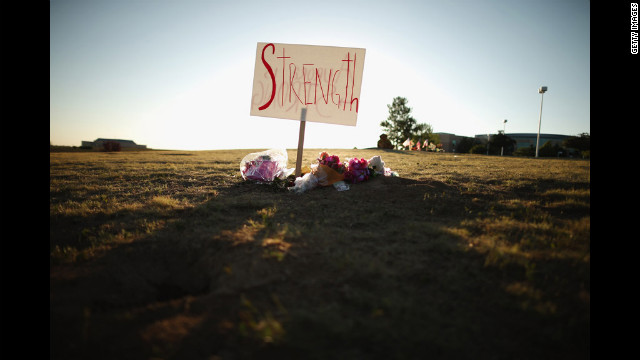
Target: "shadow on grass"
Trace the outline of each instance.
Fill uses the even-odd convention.
[[[299,195],[277,191],[266,185],[239,183],[220,190],[216,197],[191,210],[166,211],[153,217],[166,220],[163,225],[129,243],[116,245],[98,258],[76,265],[53,266],[51,285],[51,359],[129,359],[152,358],[179,359],[280,357],[286,359],[403,359],[428,358],[451,359],[559,359],[584,358],[588,351],[582,314],[571,313],[572,301],[555,305],[559,310],[545,313],[522,306],[522,298],[540,297],[520,266],[486,266],[487,254],[466,248],[466,237],[451,230],[478,216],[468,211],[487,206],[473,201],[479,194],[464,194],[455,186],[437,181],[419,181],[401,178],[378,178],[341,193],[328,186]],[[521,290],[505,291],[515,283],[522,283]],[[148,215],[132,214],[136,220]]]

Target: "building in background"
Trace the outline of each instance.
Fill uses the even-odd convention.
[[[536,147],[537,133],[508,133],[505,135],[516,141],[515,151],[520,148],[525,148],[531,146]],[[540,136],[539,147],[543,146],[547,141],[551,141],[552,146],[553,145],[557,144],[561,147],[563,141],[572,136],[553,134],[545,134],[541,133]],[[487,144],[487,134],[482,134],[480,135],[475,135],[475,138],[481,142]],[[495,134],[489,134],[491,136]]]
[[[131,149],[147,149],[147,145],[137,145],[134,141],[130,140],[114,139],[109,139],[99,138],[94,141],[82,141],[81,146],[84,147],[97,148],[101,149],[104,147],[104,143],[109,142],[116,142],[120,144],[121,148],[126,149],[124,148]]]
[[[486,145],[488,141],[492,139],[496,134],[484,134],[476,135],[473,137],[462,136],[449,133],[438,132],[433,134],[435,134],[439,136],[442,151],[454,153],[459,152],[458,147],[463,139],[467,139],[474,140],[475,143],[484,144]],[[537,133],[507,133],[506,136],[507,136],[516,142],[514,150],[522,148],[526,148],[531,146],[535,149],[537,138]],[[550,141],[552,145],[558,145],[562,147],[564,140],[571,137],[567,135],[551,134],[542,134],[541,132],[539,146],[542,147],[546,142]]]
[[[442,149],[446,152],[456,152],[456,147],[463,138],[469,138],[465,136],[461,136],[449,133],[437,132],[439,133],[434,133],[439,136],[440,142],[442,145]]]

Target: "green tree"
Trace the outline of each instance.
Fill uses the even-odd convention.
[[[380,125],[396,149],[401,147],[403,143],[407,138],[411,138],[414,142],[420,139],[430,139],[433,134],[431,126],[423,123],[419,124],[411,115],[411,108],[407,106],[407,99],[403,97],[394,97],[392,104],[388,104],[389,114],[386,120],[382,121]]]
[[[555,143],[550,142],[552,141],[547,141],[541,146],[540,147],[538,151],[538,156],[541,157],[557,157],[559,152],[563,150],[562,149],[559,144]]]
[[[435,144],[439,144],[441,143],[439,135],[434,133],[430,133],[428,137],[430,145],[431,143]]]
[[[489,144],[489,153],[495,155],[500,155],[502,150],[504,155],[508,155],[512,154],[515,149],[516,141],[507,136],[503,131],[499,131],[497,135],[492,135]]]
[[[487,149],[485,144],[474,144],[469,151],[469,153],[474,154],[486,154]]]
[[[535,146],[531,145],[527,147],[522,147],[518,149],[516,149],[513,153],[513,155],[517,156],[534,157],[535,155]]]
[[[413,134],[411,136],[412,141],[414,141],[414,143],[419,140],[424,141],[424,140],[429,138],[429,136],[432,132],[431,126],[427,124],[423,123],[415,125]]]
[[[458,153],[469,153],[471,149],[475,144],[476,146],[476,139],[468,137],[463,137],[458,143],[456,146],[455,151]]]
[[[573,136],[568,138],[563,141],[563,146],[567,148],[573,149],[580,153],[581,157],[589,157],[590,151],[590,137],[589,133],[582,133],[577,136]]]

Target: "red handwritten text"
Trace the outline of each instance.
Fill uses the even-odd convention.
[[[303,106],[323,104],[328,106],[330,102],[342,111],[353,111],[358,112],[359,104],[359,98],[354,93],[356,70],[359,65],[356,52],[347,52],[336,68],[319,67],[315,64],[307,62],[297,65],[293,56],[286,56],[286,48],[281,47],[281,56],[265,56],[266,49],[271,48],[271,55],[277,53],[274,43],[269,43],[262,48],[262,64],[268,72],[271,83],[271,93],[268,99],[264,98],[265,103],[258,108],[262,111],[270,108],[277,93],[279,93],[281,107]],[[282,72],[278,85],[276,75],[278,71]],[[346,76],[341,80],[342,72],[346,72]],[[274,66],[281,59],[280,66]],[[285,92],[289,93],[285,98]],[[348,101],[350,107],[346,107]],[[310,95],[313,89],[313,96]],[[320,102],[318,97],[320,92]]]

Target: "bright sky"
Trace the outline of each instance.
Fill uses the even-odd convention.
[[[50,0],[50,140],[53,145],[75,145],[101,138],[129,139],[152,148],[179,150],[297,148],[299,121],[249,116],[257,42],[265,42],[366,48],[357,126],[348,126],[308,122],[304,142],[305,148],[374,148],[382,131],[379,123],[388,117],[387,105],[397,96],[406,97],[417,122],[430,124],[434,131],[466,136],[495,133],[506,125],[506,133],[537,133],[541,99],[537,89],[545,85],[541,133],[575,135],[590,131],[590,2],[586,0],[460,0],[326,1],[193,0]]]

